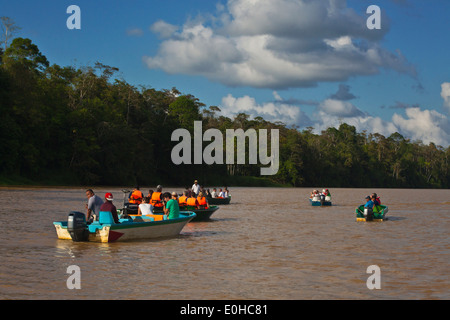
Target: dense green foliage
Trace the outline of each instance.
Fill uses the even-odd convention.
[[[183,186],[192,184],[193,179],[199,179],[203,185],[267,185],[269,180],[260,178],[259,165],[174,165],[171,160],[171,150],[178,142],[171,142],[171,133],[178,128],[185,128],[193,133],[194,120],[202,120],[204,130],[215,127],[225,134],[225,129],[280,129],[280,167],[277,174],[268,178],[273,183],[296,186],[357,187],[435,187],[448,188],[450,184],[449,166],[450,150],[433,144],[425,145],[420,142],[412,142],[396,133],[388,137],[377,134],[357,133],[355,128],[344,123],[338,129],[330,128],[320,134],[314,134],[311,127],[303,131],[278,123],[271,123],[259,117],[252,120],[245,114],[239,114],[233,119],[218,115],[220,108],[213,106],[207,107],[191,94],[182,94],[175,88],[160,91],[147,87],[137,88],[115,76],[118,69],[98,63],[93,66],[79,68],[50,65],[46,58],[29,39],[15,38],[5,52],[0,51],[0,175],[3,181],[29,181],[39,183],[50,183],[96,185],[148,185],[165,184]],[[204,141],[203,148],[210,143]]]

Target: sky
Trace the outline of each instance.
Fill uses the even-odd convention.
[[[17,0],[0,2],[0,15],[12,18],[20,29],[15,36],[31,39],[53,65],[83,67],[98,62],[119,68],[119,76],[132,85],[150,87],[160,90],[175,87],[184,94],[192,94],[207,106],[219,106],[222,115],[232,117],[240,112],[304,129],[311,126],[317,134],[331,126],[337,127],[344,122],[355,126],[358,132],[380,133],[387,137],[397,131],[406,138],[448,147],[450,143],[450,0],[217,0],[173,1],[140,0],[123,1],[51,0],[31,1]],[[73,13],[66,10],[71,4],[80,7],[80,29],[68,29],[67,24]],[[380,7],[379,29],[368,28],[373,12],[367,9],[373,5]]]

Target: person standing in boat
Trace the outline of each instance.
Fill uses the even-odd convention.
[[[180,213],[178,202],[177,200],[172,198],[171,193],[167,192],[163,194],[164,207],[163,210],[164,210],[164,214],[167,215],[169,220],[171,219],[175,219],[179,217],[179,211]]]
[[[193,185],[191,189],[193,192],[195,197],[197,197],[200,190],[200,185],[199,185],[197,180],[195,180]]]
[[[105,202],[101,205],[100,210],[101,211],[107,211],[111,212],[113,219],[115,223],[120,223],[119,220],[116,207],[114,205],[112,202],[113,201],[113,197],[112,193],[106,193],[105,196]]]
[[[91,222],[95,220],[98,220],[98,215],[100,211],[100,208],[103,203],[102,199],[96,195],[92,189],[87,189],[86,192],[86,197],[88,198],[88,202],[86,205],[87,212],[87,216],[86,220],[87,222]]]

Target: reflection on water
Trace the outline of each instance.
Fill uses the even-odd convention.
[[[307,198],[311,189],[232,188],[233,203],[220,208],[208,222],[189,223],[179,236],[171,239],[117,243],[77,243],[57,239],[52,222],[66,219],[70,211],[84,211],[85,198],[84,189],[20,188],[10,189],[0,187],[0,258],[0,299],[287,299],[450,299],[448,274],[450,246],[448,236],[449,229],[448,208],[450,196],[449,190],[347,189],[332,189],[334,207],[311,207]],[[362,203],[365,196],[374,191],[380,195],[383,203],[389,206],[388,221],[381,223],[356,223],[354,213],[356,206]],[[381,270],[381,290],[368,290],[366,268],[371,265],[378,265]],[[81,290],[69,290],[66,285],[69,265],[78,265],[81,270]],[[101,196],[109,190],[114,194],[116,206],[120,207],[123,195],[120,189],[107,190],[94,190]]]

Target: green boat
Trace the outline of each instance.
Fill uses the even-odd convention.
[[[364,210],[365,210],[364,205],[361,205],[355,210],[356,214],[356,221],[374,221],[379,222],[387,220],[386,214],[388,213],[388,207],[384,205],[378,205],[374,206],[373,211],[365,215]]]
[[[228,198],[217,198],[207,197],[207,200],[210,205],[224,205],[229,204],[231,200],[231,196],[226,197]]]

